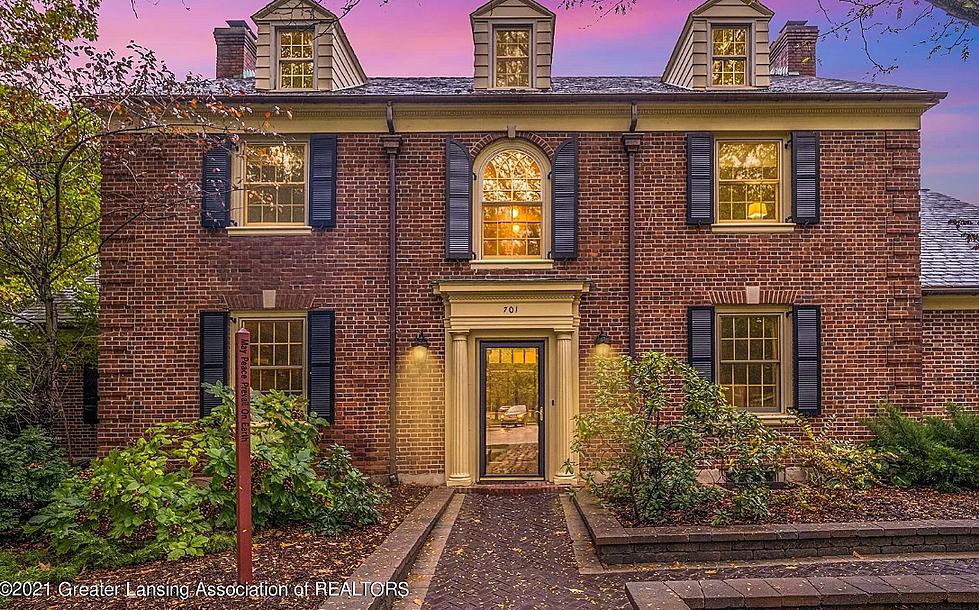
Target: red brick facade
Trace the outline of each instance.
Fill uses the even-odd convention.
[[[637,160],[637,263],[638,348],[686,356],[686,307],[741,302],[747,286],[759,287],[763,305],[817,304],[822,305],[823,411],[859,436],[858,419],[869,414],[883,397],[917,409],[922,403],[922,313],[918,266],[918,132],[826,131],[821,133],[821,223],[786,234],[719,234],[685,223],[686,178],[685,133],[646,133]],[[198,318],[200,311],[261,309],[263,290],[277,290],[276,309],[303,310],[318,307],[336,310],[336,423],[330,433],[373,473],[384,472],[387,455],[387,165],[378,134],[340,134],[337,229],[296,236],[237,236],[201,229],[199,206],[185,202],[163,218],[138,222],[105,247],[102,263],[99,451],[127,442],[152,423],[198,416]],[[454,134],[405,134],[398,162],[399,361],[403,363],[399,395],[399,467],[405,474],[436,474],[444,471],[444,370],[443,303],[432,291],[433,280],[478,277],[589,278],[593,288],[581,301],[581,360],[586,363],[594,337],[603,329],[620,348],[628,340],[627,161],[619,133],[581,133],[580,138],[580,257],[556,264],[552,271],[473,271],[468,263],[444,260],[444,153],[446,136],[479,148],[487,143],[488,133]],[[146,156],[143,181],[165,185],[179,179],[200,180],[201,151],[188,141],[175,139]],[[941,360],[925,357],[925,386],[958,397],[938,380],[963,350],[960,343]],[[923,346],[945,349],[953,321],[928,315]],[[103,183],[106,210],[123,201],[131,182],[108,168]],[[419,330],[431,341],[431,359],[413,364],[407,355]],[[522,135],[551,150],[572,134],[540,132]],[[588,405],[587,375],[582,374],[582,410]]]
[[[923,332],[924,346],[923,373],[925,404],[928,411],[940,411],[947,401],[967,405],[979,405],[979,311],[967,311],[945,310],[945,311],[925,311]]]

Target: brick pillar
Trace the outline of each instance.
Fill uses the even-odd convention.
[[[235,20],[228,20],[228,27],[215,28],[213,32],[216,45],[216,78],[240,78],[254,76],[256,61],[256,36],[245,21]]]
[[[819,26],[808,25],[806,21],[788,21],[771,47],[771,74],[817,76],[817,43],[819,35]]]

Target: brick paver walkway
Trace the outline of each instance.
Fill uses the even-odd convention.
[[[653,571],[624,573],[580,574],[572,550],[572,545],[558,493],[540,493],[528,495],[505,496],[472,494],[466,496],[428,588],[423,607],[435,610],[488,608],[501,609],[616,609],[629,607],[625,594],[625,583],[634,581],[795,576],[830,576],[878,574],[945,574],[976,573],[979,569],[979,559],[941,559],[921,561],[863,561],[804,564],[796,566],[752,566],[712,569],[660,569]]]

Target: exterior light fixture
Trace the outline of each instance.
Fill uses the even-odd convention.
[[[419,332],[413,342],[413,348],[423,348],[427,350],[429,347],[429,342],[425,335],[423,331],[419,331]]]
[[[612,350],[612,342],[610,337],[601,329],[594,342],[595,354],[600,357],[604,357],[610,355]]]

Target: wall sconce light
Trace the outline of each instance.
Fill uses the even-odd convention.
[[[607,356],[611,353],[612,345],[611,338],[601,329],[594,342],[595,351],[596,355],[603,357]]]
[[[423,332],[419,332],[413,342],[410,352],[410,359],[417,364],[425,362],[428,356],[429,348],[429,342]]]
[[[414,340],[413,344],[413,348],[421,347],[427,349],[429,348],[429,342],[425,336],[424,332],[420,331]]]

